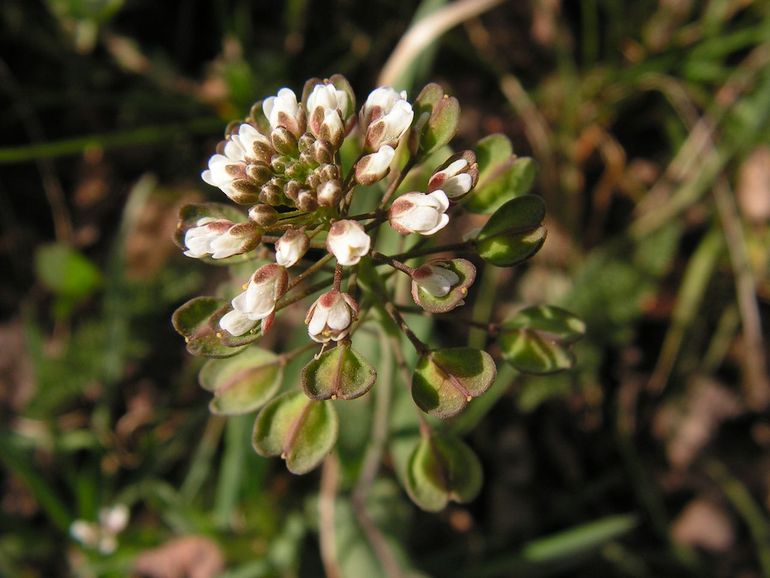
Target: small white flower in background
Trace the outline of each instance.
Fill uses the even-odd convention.
[[[418,286],[434,296],[439,297],[444,297],[450,292],[453,286],[459,282],[460,278],[455,272],[441,265],[427,264],[414,270],[412,274],[412,279]]]
[[[391,206],[389,212],[389,223],[396,231],[402,234],[417,233],[424,235],[432,235],[447,225],[449,218],[445,213],[449,206],[448,198],[440,189],[427,194],[416,192],[404,194],[396,199]]]
[[[123,504],[118,504],[109,508],[102,508],[99,512],[99,523],[76,519],[70,526],[69,531],[73,538],[85,546],[97,549],[104,554],[111,554],[117,549],[117,535],[124,530],[129,520],[130,512],[127,506]]]
[[[306,253],[310,245],[310,240],[306,233],[299,229],[289,229],[275,242],[275,253],[276,263],[281,266],[288,268],[297,263]]]
[[[256,226],[250,223],[234,223],[225,219],[216,219],[209,217],[205,217],[198,220],[195,227],[190,228],[185,234],[184,243],[188,250],[183,253],[188,257],[198,258],[210,255],[214,259],[222,259],[251,250],[259,243],[261,236]]]
[[[308,311],[305,322],[308,326],[308,334],[315,342],[325,343],[331,340],[339,341],[348,335],[352,321],[356,318],[358,311],[358,304],[349,294],[334,290],[322,295],[313,303]]]
[[[361,129],[365,136],[364,143],[367,151],[378,151],[384,144],[395,148],[403,135],[411,125],[414,115],[411,104],[406,100],[407,95],[405,91],[398,92],[388,87],[380,87],[371,92],[361,110]]]
[[[355,166],[356,181],[361,184],[366,185],[372,184],[380,180],[386,176],[390,170],[390,166],[395,155],[395,151],[391,146],[383,145],[377,152],[362,157]]]
[[[277,96],[266,98],[263,103],[263,111],[272,129],[275,129],[280,126],[285,128],[291,132],[295,137],[299,138],[304,131],[301,120],[302,120],[301,109],[297,101],[296,94],[290,89],[286,88],[282,88],[278,91]]]
[[[229,198],[238,203],[244,203],[255,202],[256,186],[262,184],[258,174],[258,165],[264,165],[263,171],[268,170],[264,162],[260,160],[257,151],[261,148],[267,148],[271,147],[269,139],[248,123],[242,123],[237,132],[232,133],[224,145],[223,154],[216,154],[209,158],[208,169],[202,172],[201,177],[205,182],[222,190]],[[268,173],[264,173],[264,181]],[[245,190],[253,187],[253,191]]]
[[[327,249],[334,255],[340,265],[349,266],[357,264],[363,256],[369,252],[371,243],[371,239],[365,231],[362,225],[355,221],[351,220],[340,220],[333,223],[330,229],[326,242]]]
[[[220,327],[234,336],[243,335],[255,326],[257,322],[270,316],[274,311],[277,300],[282,296],[286,289],[288,281],[288,275],[285,268],[279,265],[271,263],[260,267],[252,276],[245,290],[234,298],[231,303],[233,310],[224,315],[220,320]]]
[[[475,159],[475,154],[471,150],[452,157],[438,170],[431,177],[428,184],[428,193],[437,190],[442,190],[451,201],[457,201],[466,195],[475,185],[478,178],[478,169]]]

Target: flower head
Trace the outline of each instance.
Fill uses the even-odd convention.
[[[351,220],[340,220],[333,223],[330,229],[326,242],[327,249],[334,255],[340,265],[349,266],[357,264],[363,256],[369,252],[371,243],[371,239],[364,229],[358,222]]]
[[[240,336],[252,329],[257,321],[264,319],[273,314],[277,300],[282,296],[286,289],[288,281],[288,275],[285,268],[276,264],[268,264],[261,267],[252,275],[245,290],[234,298],[231,303],[233,310],[224,315],[220,320],[220,327],[235,336]]]
[[[366,150],[371,151],[378,151],[383,145],[396,146],[411,124],[414,116],[411,104],[406,99],[407,95],[405,91],[398,92],[389,87],[380,87],[371,92],[362,108],[360,121]]]
[[[402,234],[417,233],[424,235],[432,235],[447,225],[449,218],[445,213],[449,206],[449,202],[444,192],[439,189],[428,194],[416,192],[406,193],[395,200],[389,209],[389,223],[398,232]]]
[[[310,245],[310,240],[306,233],[299,229],[289,229],[276,241],[275,246],[276,253],[275,254],[277,264],[284,267],[289,268],[298,262],[304,255],[307,251]]]
[[[348,294],[333,290],[322,295],[313,303],[308,311],[305,322],[308,326],[309,335],[315,342],[325,343],[331,340],[339,341],[348,335],[352,321],[356,318],[358,311],[358,303]]]

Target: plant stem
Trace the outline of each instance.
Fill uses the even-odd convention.
[[[418,354],[422,356],[429,352],[429,347],[416,336],[406,323],[396,306],[389,300],[385,305],[386,311],[394,322],[410,341],[415,348]]]
[[[468,241],[457,243],[411,250],[403,253],[391,256],[392,259],[407,260],[421,256],[444,252],[459,251],[466,251],[472,248],[475,244],[475,240],[468,240]]]
[[[410,157],[406,164],[391,182],[384,194],[379,204],[379,209],[382,211],[406,176],[414,166],[416,162],[414,157]]]
[[[371,258],[375,261],[387,264],[400,271],[410,276],[414,273],[414,268],[408,266],[402,262],[378,252],[375,251],[371,253]]]
[[[335,505],[339,482],[339,464],[336,454],[332,453],[324,460],[321,472],[320,491],[318,503],[320,552],[326,578],[341,578],[342,574],[337,558],[335,523]]]
[[[333,291],[339,291],[340,289],[341,283],[343,275],[343,266],[338,263],[335,268],[335,271],[333,281]]]
[[[327,254],[290,281],[287,288],[287,292],[294,288],[303,280],[319,270],[334,257],[332,254]]]

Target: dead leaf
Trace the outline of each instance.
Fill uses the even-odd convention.
[[[672,524],[672,533],[674,540],[685,545],[702,548],[714,552],[728,552],[732,547],[735,540],[735,533],[732,521],[722,507],[703,497],[699,497],[688,503]]]

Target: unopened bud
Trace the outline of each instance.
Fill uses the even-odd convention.
[[[342,198],[342,188],[341,183],[337,180],[329,180],[320,185],[317,190],[317,200],[319,205],[323,207],[333,207],[338,206]]]
[[[306,189],[299,192],[297,202],[297,206],[300,210],[310,212],[314,211],[318,208],[318,204],[315,193],[312,191]]]
[[[305,133],[298,139],[298,147],[299,151],[304,151],[309,150],[316,140],[314,136],[310,133]]]
[[[276,263],[284,267],[289,268],[298,262],[306,253],[310,245],[310,240],[306,233],[300,229],[289,229],[275,242],[276,258]]]
[[[324,164],[333,163],[334,159],[334,150],[331,144],[324,140],[317,140],[312,145],[311,149],[313,156],[317,163]]]
[[[278,219],[279,213],[274,207],[266,204],[257,204],[249,209],[249,218],[257,224],[263,227],[269,226],[275,223]]]
[[[370,185],[384,178],[388,173],[396,151],[388,145],[384,145],[377,152],[365,156],[359,160],[355,167],[355,174],[357,182],[364,185]]]
[[[293,133],[282,125],[273,129],[270,135],[272,144],[276,151],[285,155],[296,155],[298,151],[298,144],[297,139]]]
[[[266,184],[261,188],[259,196],[259,201],[266,204],[275,206],[280,205],[284,197],[281,187],[271,182]]]
[[[440,189],[446,194],[450,201],[458,201],[471,191],[477,182],[479,173],[475,155],[473,151],[467,150],[452,156],[433,173],[428,184],[428,193]]]
[[[283,174],[288,166],[294,161],[290,156],[276,154],[271,158],[270,165],[274,172],[279,174]]]
[[[259,186],[263,185],[271,178],[272,174],[271,168],[262,162],[248,164],[246,168],[246,175]]]

